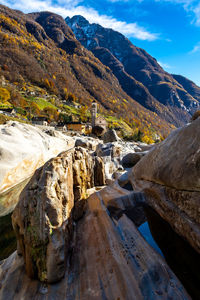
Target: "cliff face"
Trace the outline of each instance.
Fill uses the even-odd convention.
[[[146,51],[133,45],[130,41],[121,34],[111,29],[105,28],[97,24],[91,24],[81,16],[75,16],[70,19],[69,17],[65,19],[68,25],[69,25],[79,41],[88,49],[92,51],[102,62],[110,68],[118,79],[120,84],[127,94],[149,109],[156,112],[168,121],[176,125],[179,125],[188,120],[193,112],[199,107],[199,100],[198,95],[192,92],[190,88],[187,89],[187,86],[177,79],[177,77],[165,72],[155,59],[149,55]],[[197,86],[195,90],[199,90]]]

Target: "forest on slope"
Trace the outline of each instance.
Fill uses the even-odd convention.
[[[69,109],[74,102],[79,104],[86,112],[94,100],[99,104],[99,113],[109,117],[114,118],[114,126],[120,126],[125,123],[130,129],[130,134],[137,136],[138,133],[152,140],[158,135],[162,138],[167,136],[174,127],[173,122],[168,122],[158,115],[155,111],[151,111],[143,106],[125,92],[111,68],[103,64],[92,52],[87,50],[76,38],[72,31],[61,16],[48,12],[25,14],[19,11],[12,10],[0,4],[0,98],[2,106],[9,105],[18,109],[19,114],[21,113],[26,119],[31,110],[31,115],[51,115],[51,119],[59,119],[59,115],[68,114],[73,114],[73,109]],[[42,101],[46,101],[48,105],[39,105]],[[80,110],[77,114],[81,114]]]

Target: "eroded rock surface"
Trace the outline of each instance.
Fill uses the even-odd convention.
[[[43,165],[46,161],[64,151],[74,146],[74,141],[72,138],[65,136],[60,133],[56,133],[56,137],[53,137],[43,132],[38,128],[33,126],[16,122],[10,122],[4,125],[0,125],[0,193],[2,193],[17,184],[18,184],[32,175],[36,169]],[[14,205],[13,202],[9,211],[9,203],[5,202],[1,202],[0,216],[11,211],[12,211]]]
[[[77,138],[76,137],[75,143],[75,147],[82,147],[90,150],[94,150],[95,151],[97,147],[98,144],[102,142],[98,139],[96,139],[86,136],[88,137],[83,137],[83,136],[80,138],[81,137]]]
[[[183,287],[160,255],[147,244],[136,228],[133,222],[123,213],[116,215],[111,214],[108,208],[112,205],[122,209],[127,205],[134,205],[137,197],[134,198],[133,194],[123,189],[117,184],[107,187],[89,197],[85,214],[75,226],[71,247],[71,256],[67,258],[68,267],[66,269],[64,278],[59,282],[52,285],[41,283],[37,281],[29,279],[25,273],[24,268],[23,259],[15,253],[6,260],[0,266],[0,282],[3,286],[0,290],[0,298],[9,300],[12,299],[64,299],[68,300],[73,299],[108,299],[112,300],[121,299],[135,300],[154,299],[170,299],[183,300],[190,299]],[[12,290],[10,287],[12,282]]]
[[[122,164],[124,168],[130,168],[136,165],[143,156],[147,154],[147,150],[146,152],[131,152],[125,155],[122,160]]]
[[[114,129],[110,129],[108,130],[107,130],[103,136],[103,139],[104,143],[116,142],[120,140],[118,136],[117,135],[116,131]]]
[[[97,156],[101,158],[103,160],[105,167],[105,175],[107,180],[111,180],[112,178],[113,173],[120,167],[121,163],[122,147],[120,144],[116,143],[112,142],[114,143],[100,144],[98,145],[96,151]]]
[[[13,226],[17,236],[18,244],[18,253],[23,255],[28,276],[32,278],[37,278],[41,281],[50,282],[54,282],[59,280],[64,276],[67,257],[67,253],[69,249],[69,241],[71,237],[72,225],[73,219],[78,220],[84,212],[84,201],[87,197],[87,189],[93,188],[96,183],[101,185],[105,184],[104,171],[104,167],[100,158],[93,157],[88,151],[82,148],[75,148],[61,154],[55,158],[47,162],[42,168],[38,169],[29,183],[21,194],[19,202],[14,211],[13,216]],[[99,176],[95,178],[94,169]]]
[[[21,195],[20,200],[13,214],[13,225],[17,236],[18,244],[17,254],[16,252],[7,259],[0,263],[0,299],[14,300],[29,299],[51,300],[90,299],[131,299],[139,300],[146,299],[167,299],[186,300],[190,298],[182,285],[173,273],[163,258],[146,242],[136,228],[145,221],[140,209],[144,205],[145,199],[143,193],[130,190],[131,171],[125,173],[110,185],[91,195],[95,185],[101,186],[105,184],[106,174],[106,162],[108,167],[111,161],[116,169],[120,164],[122,151],[119,145],[108,144],[97,148],[96,153],[87,149],[79,147],[69,150],[48,161],[44,166],[37,170]],[[110,169],[110,174],[114,171]]]
[[[200,203],[200,134],[200,120],[198,117],[194,122],[176,130],[164,141],[158,145],[143,158],[139,161],[133,169],[132,176],[132,184],[136,189],[144,191],[149,203],[175,230],[179,234],[186,238],[193,247],[200,253],[200,215],[199,211]]]

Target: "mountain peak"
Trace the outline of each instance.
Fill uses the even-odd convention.
[[[79,26],[83,27],[88,25],[90,24],[83,16],[79,15],[74,15],[76,16],[71,17],[73,18],[67,17],[65,20],[67,24],[70,23],[71,25],[76,24]]]

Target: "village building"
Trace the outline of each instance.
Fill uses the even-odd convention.
[[[101,116],[98,116],[95,121],[95,126],[101,126],[106,128],[107,126],[107,121],[105,120],[106,119]]]
[[[76,131],[82,133],[83,133],[83,132],[85,128],[85,124],[83,124],[80,122],[72,122],[68,124],[66,124],[67,128],[67,130]]]
[[[67,130],[74,131],[85,134],[90,134],[92,132],[92,128],[90,124],[84,124],[80,122],[70,122],[72,123],[65,124],[65,125],[67,129]]]
[[[33,117],[31,121],[32,121],[32,124],[37,125],[47,126],[48,124],[48,118],[47,117],[39,116],[37,117]]]

